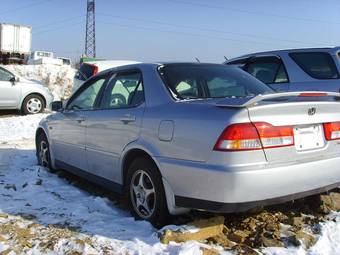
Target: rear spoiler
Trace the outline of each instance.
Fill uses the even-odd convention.
[[[334,97],[338,99],[336,100],[340,100],[340,93],[333,92],[315,91],[302,91],[298,92],[287,92],[259,95],[251,97],[237,98],[226,98],[217,102],[215,106],[222,107],[229,107],[238,108],[249,107],[254,105],[261,101],[285,97]]]

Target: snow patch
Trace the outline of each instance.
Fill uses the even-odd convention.
[[[5,67],[16,73],[20,76],[26,79],[38,81],[49,88],[53,95],[55,100],[59,100],[63,98],[68,98],[71,93],[73,84],[73,80],[76,70],[70,66],[66,65],[59,66],[50,64],[43,64],[41,65],[8,65]]]
[[[47,116],[47,114],[34,114],[36,115],[19,116],[4,118],[0,118],[0,143],[5,143],[11,141],[26,140],[30,139],[31,140],[35,138],[35,133],[39,123],[41,119]]]
[[[175,225],[168,225],[159,230],[159,233],[161,233],[167,230],[169,230],[184,233],[195,233],[199,231],[200,229],[194,226],[188,225],[179,225],[181,226]]]
[[[297,248],[293,247],[285,248],[276,248],[272,247],[264,249],[263,252],[268,255],[321,255],[340,254],[340,212],[335,212],[329,216],[329,220],[323,223],[320,223],[321,227],[321,234],[318,238],[316,244],[308,250],[306,250],[301,246]]]
[[[319,254],[339,254],[340,252],[340,212],[339,212],[332,214],[329,221],[322,223],[321,224],[321,235],[318,239],[317,243],[310,249],[310,254],[316,255]]]

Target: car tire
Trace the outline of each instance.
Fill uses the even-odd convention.
[[[136,158],[131,164],[127,172],[126,193],[128,197],[128,202],[130,210],[134,217],[138,220],[147,220],[157,227],[166,224],[170,217],[167,206],[164,188],[161,175],[156,165],[151,160],[144,158]]]
[[[24,99],[21,110],[24,115],[41,113],[42,112],[44,111],[45,105],[44,100],[42,96],[35,94],[31,94],[33,95],[29,95]]]
[[[48,140],[45,134],[46,133],[40,133],[38,137],[36,143],[36,154],[38,162],[39,165],[47,168],[50,172],[54,172],[54,170],[52,167],[51,163],[50,148]]]

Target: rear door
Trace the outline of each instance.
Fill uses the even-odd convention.
[[[255,57],[248,60],[247,64],[244,66],[244,70],[251,74],[259,80],[268,85],[277,91],[288,91],[289,85],[289,80],[287,72],[285,66],[283,62],[279,56],[258,56],[260,57]]]
[[[88,164],[88,168],[91,173],[113,181],[117,183],[121,183],[121,174],[119,166],[119,159],[125,147],[130,143],[138,139],[145,107],[144,92],[142,73],[136,69],[130,71],[122,72],[113,74],[110,79],[103,94],[100,105],[100,109],[86,112],[87,125],[86,140],[86,156]]]
[[[0,67],[0,108],[6,109],[7,108],[14,108],[18,107],[20,96],[21,98],[21,89],[20,84],[17,84],[10,81],[14,76],[13,74],[6,70]]]

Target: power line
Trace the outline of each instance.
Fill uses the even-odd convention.
[[[206,28],[202,27],[190,26],[182,24],[175,24],[161,21],[151,20],[136,18],[132,18],[115,15],[108,14],[102,13],[98,13],[98,15],[100,15],[110,17],[127,20],[136,21],[140,21],[144,22],[157,24],[170,26],[178,28],[180,27],[183,28],[193,29],[203,31],[218,33],[230,34],[240,36],[252,38],[263,39],[267,39],[277,41],[283,41],[291,43],[297,43],[305,45],[308,44],[314,44],[315,46],[315,42],[309,42],[296,40],[292,40],[273,37],[262,35],[249,34],[230,31],[220,30],[212,28]],[[329,44],[327,43],[317,43],[320,45]]]
[[[232,41],[249,44],[258,44],[276,46],[281,45],[276,43],[275,44],[271,43],[252,41],[247,40],[247,41],[230,38],[211,36],[210,36],[199,34],[185,32],[179,31],[167,30],[155,28],[146,27],[131,25],[122,24],[109,22],[101,21],[99,19],[98,23],[109,25],[115,25],[113,26],[132,28],[130,29],[145,30],[154,31],[168,33],[175,34],[179,34],[188,36],[199,37],[207,39],[212,39],[226,41]],[[281,46],[283,46],[282,43]]]
[[[336,25],[340,24],[340,22],[333,22],[325,20],[314,19],[310,19],[297,17],[282,15],[263,12],[255,11],[251,11],[242,9],[226,7],[225,6],[209,5],[210,4],[192,2],[179,0],[167,0],[170,2],[180,4],[197,6],[206,8],[210,8],[220,10],[224,10],[242,13],[252,14],[253,15],[268,16],[283,19],[289,19],[297,21],[306,22],[319,23],[332,24]]]
[[[40,1],[42,0],[34,2],[33,3],[17,7],[12,9],[6,10],[2,12],[0,12],[0,14],[5,14],[7,13],[20,11],[20,10],[29,8],[40,4],[45,3],[52,1],[54,0],[44,0]]]
[[[55,26],[55,25],[68,23],[70,21],[81,18],[82,16],[83,18],[83,15],[79,15],[77,16],[68,18],[60,20],[57,21],[44,24],[37,25],[33,25],[31,26],[35,29],[34,30],[48,27]]]
[[[67,26],[61,26],[54,28],[46,30],[40,31],[32,34],[36,36],[37,35],[39,35],[53,31],[65,29],[69,29],[67,28],[72,27],[76,25],[83,24],[84,24],[84,21],[79,22],[73,23]]]

